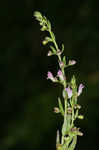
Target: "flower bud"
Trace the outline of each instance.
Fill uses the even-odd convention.
[[[75,65],[76,63],[76,61],[74,60],[69,60],[69,65]]]
[[[82,84],[80,84],[78,90],[78,96],[80,96],[80,94],[81,94],[84,87],[84,85]]]
[[[72,96],[72,90],[69,86],[68,88],[66,88],[67,93],[69,100]]]
[[[70,115],[72,112],[72,108],[70,106],[67,110],[67,111]]]
[[[47,79],[49,79],[53,81],[54,82],[58,81],[57,80],[57,78],[53,76],[53,74],[49,71],[47,75]]]
[[[81,109],[81,106],[77,104],[73,107],[76,109]]]
[[[84,116],[83,115],[79,115],[78,118],[78,119],[82,119],[80,120],[84,119]]]
[[[60,79],[60,80],[64,80],[63,74],[61,70],[58,70],[57,75]]]
[[[54,107],[54,111],[55,113],[59,113],[60,111],[58,107]]]
[[[41,44],[45,45],[49,42],[46,40],[45,40],[41,42],[43,43]]]
[[[48,56],[52,56],[52,52],[50,50],[47,55]]]

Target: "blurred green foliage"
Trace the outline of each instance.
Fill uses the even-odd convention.
[[[23,150],[29,150],[50,149],[55,150],[55,142],[56,132],[57,128],[61,128],[57,125],[60,124],[61,127],[61,118],[57,123],[57,116],[53,114],[53,109],[57,104],[57,96],[59,95],[61,88],[53,84],[46,80],[46,76],[48,69],[55,73],[56,65],[55,57],[50,58],[52,59],[46,57],[48,47],[44,48],[41,44],[41,40],[43,39],[43,36],[39,30],[38,24],[33,17],[33,11],[38,10],[47,15],[47,16],[52,23],[52,28],[56,35],[59,44],[64,43],[65,45],[65,54],[69,60],[70,57],[74,59],[78,62],[71,72],[71,69],[67,70],[67,77],[69,78],[73,72],[78,79],[78,83],[82,82],[85,86],[85,89],[79,101],[83,106],[82,109],[82,113],[84,113],[85,117],[84,121],[80,121],[79,123],[85,135],[77,140],[79,140],[77,148],[78,150],[89,149],[99,149],[98,143],[99,133],[99,112],[98,108],[99,102],[99,49],[99,23],[98,19],[99,13],[98,5],[99,7],[99,2],[94,0],[81,1],[77,0],[76,1],[58,0],[41,0],[34,0],[10,1],[4,0],[6,1],[1,1],[0,10],[1,14],[0,29],[0,47],[1,45],[0,52],[0,79],[1,77],[0,84],[0,149],[3,150]]]

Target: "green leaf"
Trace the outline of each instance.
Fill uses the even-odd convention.
[[[71,80],[71,86],[74,98],[75,100],[77,97],[77,90],[76,79],[74,75],[73,76]]]
[[[62,51],[64,51],[64,44],[62,44]]]
[[[47,24],[49,29],[51,30],[51,24],[49,20],[47,20]]]
[[[37,20],[40,21],[42,20],[42,15],[39,11],[35,11],[34,14],[34,18],[35,16]]]
[[[46,16],[43,16],[43,19],[46,23],[47,21],[47,20]]]
[[[51,33],[53,40],[55,40],[55,36],[53,32],[51,32]]]
[[[63,106],[61,102],[60,98],[58,98],[58,101],[60,112],[62,115],[63,117],[64,115],[64,111]]]
[[[66,64],[66,58],[67,57],[63,56],[63,62],[65,66]]]
[[[50,47],[54,54],[56,54],[56,50],[55,49],[53,46],[50,46]]]
[[[79,110],[77,109],[75,113],[75,118],[74,118],[75,120],[78,116],[78,114]]]
[[[39,30],[44,31],[48,30],[47,29],[47,27],[45,26],[41,26],[43,27]]]
[[[74,75],[73,76],[71,80],[72,87],[73,85],[74,87],[76,83],[76,79]]]

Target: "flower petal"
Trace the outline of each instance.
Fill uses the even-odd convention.
[[[80,84],[78,90],[78,96],[80,96],[80,94],[81,94],[84,87],[84,85],[82,84]]]
[[[69,100],[72,96],[72,89],[70,87],[66,88],[66,89],[68,96]]]
[[[63,74],[61,70],[58,70],[57,75],[60,79],[60,80],[64,80]]]

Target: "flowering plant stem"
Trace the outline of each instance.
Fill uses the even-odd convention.
[[[50,34],[49,35],[47,38],[46,36],[43,42],[42,41],[43,45],[45,45],[50,42],[51,43],[50,48],[50,50],[47,55],[49,56],[56,55],[58,58],[59,69],[56,76],[54,77],[52,73],[49,70],[47,77],[47,79],[49,79],[53,82],[61,84],[63,87],[62,94],[62,98],[59,98],[58,96],[58,107],[55,107],[54,110],[55,113],[59,113],[61,114],[63,119],[63,123],[61,131],[61,135],[58,129],[57,131],[56,144],[56,149],[59,150],[74,150],[77,142],[77,136],[81,136],[83,135],[75,125],[75,121],[78,117],[78,119],[83,119],[83,115],[79,115],[79,110],[81,107],[82,106],[78,105],[78,98],[82,92],[82,89],[85,87],[81,83],[77,89],[76,79],[74,75],[72,77],[70,83],[67,79],[65,73],[65,68],[69,67],[76,64],[76,61],[74,60],[69,60],[68,64],[66,61],[66,57],[63,54],[64,50],[64,46],[62,43],[62,47],[61,50],[60,50],[56,41],[54,33],[53,33],[51,28],[51,24],[48,19],[39,12],[37,10],[34,14],[34,15],[39,22],[41,27],[41,31],[46,31]]]

